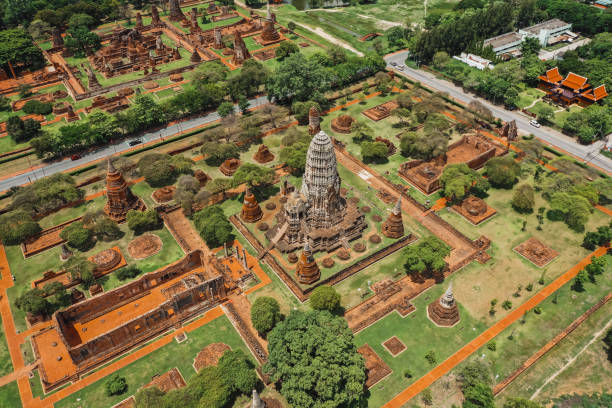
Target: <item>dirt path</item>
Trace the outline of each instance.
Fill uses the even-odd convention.
[[[337,38],[327,33],[319,27],[314,28],[310,26],[303,23],[296,23],[297,25],[302,27],[325,39],[330,42],[348,50],[354,53],[360,57],[364,57],[364,54],[354,48],[348,43]]]
[[[579,351],[567,361],[567,363],[560,368],[555,373],[548,377],[544,383],[531,395],[530,400],[535,399],[543,389],[559,375],[571,365],[574,361],[596,341],[600,338],[609,327],[612,326],[612,318],[607,323],[602,329],[595,333],[589,342]]]
[[[387,20],[380,19],[375,17],[361,14],[357,14],[358,16],[363,18],[366,19],[371,19],[375,21],[377,25],[380,29],[385,30],[392,28],[392,27],[403,26],[403,24],[399,22],[395,22]]]
[[[591,258],[595,256],[603,256],[606,252],[608,248],[600,247],[589,255],[583,259],[570,269],[506,316],[464,346],[439,365],[398,394],[385,404],[381,408],[400,408],[410,400],[458,365],[508,327],[522,317],[525,313],[538,305],[557,290],[576,276],[578,272],[591,262]]]

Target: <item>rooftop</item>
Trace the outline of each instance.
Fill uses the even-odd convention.
[[[540,31],[545,29],[548,30],[555,30],[564,27],[568,26],[570,24],[558,19],[552,19],[537,24],[532,26],[520,29],[520,31],[524,31],[535,35],[539,35]]]
[[[487,39],[484,41],[483,46],[490,46],[495,49],[503,46],[517,42],[521,42],[522,36],[515,32],[509,32],[511,33],[506,33],[498,36]]]

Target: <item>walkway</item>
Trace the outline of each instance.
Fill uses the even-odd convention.
[[[538,305],[553,293],[576,276],[578,272],[591,262],[591,258],[595,256],[600,256],[606,254],[607,248],[600,247],[582,260],[566,272],[506,316],[496,323],[428,373],[409,386],[381,407],[384,408],[400,408],[410,400],[458,365],[508,327],[522,317],[525,313]]]

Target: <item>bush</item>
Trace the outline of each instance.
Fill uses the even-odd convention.
[[[426,353],[425,358],[429,364],[433,366],[434,365],[437,363],[437,359],[434,351],[432,350],[431,350]]]
[[[388,149],[386,144],[381,142],[370,142],[364,141],[361,145],[361,153],[364,163],[384,163],[388,161],[387,156]]]
[[[142,271],[135,265],[129,265],[118,270],[115,274],[120,281],[121,279],[121,281],[133,278],[139,275]]]
[[[223,163],[226,159],[239,157],[239,151],[237,147],[232,143],[207,142],[201,147],[200,151],[205,157],[205,162],[210,166],[218,166]]]
[[[41,130],[41,123],[31,118],[23,120],[17,116],[11,116],[7,119],[6,126],[8,136],[12,138],[15,142],[20,143],[24,142],[31,139],[39,134]]]
[[[273,329],[276,323],[280,321],[282,316],[280,312],[280,308],[276,299],[263,296],[265,297],[260,297],[255,300],[251,308],[251,321],[255,329],[262,335],[266,335],[269,331]]]
[[[412,370],[406,369],[403,372],[403,374],[404,378],[409,379],[413,377],[413,375],[411,371]]]
[[[534,190],[532,186],[527,184],[519,185],[514,192],[513,197],[511,202],[512,206],[517,212],[522,213],[529,213],[533,212],[533,207],[535,204],[535,199]]]
[[[494,341],[490,341],[492,342],[487,343],[487,349],[489,349],[491,351],[496,351],[496,342]]]
[[[94,244],[92,231],[84,226],[83,222],[78,221],[72,223],[63,229],[60,234],[61,238],[67,241],[68,245],[79,250],[84,252],[90,249]]]
[[[511,188],[520,174],[520,164],[515,161],[512,157],[506,156],[492,158],[485,164],[485,170],[489,181],[494,187]]]
[[[41,231],[39,224],[33,220],[31,216],[26,211],[20,210],[16,210],[0,215],[0,239],[4,245],[17,245],[34,236]]]
[[[333,287],[327,285],[323,285],[314,289],[310,298],[310,303],[311,307],[315,310],[324,310],[333,311],[337,310],[340,306],[341,297]]]
[[[505,310],[510,310],[512,307],[512,302],[509,300],[507,300],[502,303],[502,308]]]
[[[163,224],[162,223],[160,217],[155,209],[143,211],[133,210],[128,211],[127,216],[127,221],[128,227],[132,230],[137,234],[140,234],[144,232],[161,228]]]
[[[540,313],[541,315],[542,311],[541,307],[538,306],[534,308],[534,313],[539,315]]]
[[[30,114],[47,115],[51,113],[53,107],[52,103],[48,103],[37,100],[28,100],[24,105],[22,109],[25,113]]]
[[[117,374],[116,374],[106,381],[105,386],[107,396],[120,395],[126,392],[128,388],[127,382],[125,378],[121,377]]]

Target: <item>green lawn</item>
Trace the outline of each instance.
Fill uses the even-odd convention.
[[[5,336],[4,331],[0,331],[0,377],[8,374],[13,371],[13,367],[12,362],[6,341],[6,337]],[[2,400],[0,397],[0,401]]]
[[[22,406],[21,401],[19,394],[17,382],[15,381],[1,387],[0,388],[0,406],[3,408],[18,408]]]
[[[427,318],[427,305],[439,297],[444,291],[447,284],[441,284],[431,288],[413,300],[416,310],[404,318],[394,312],[358,333],[355,338],[355,342],[358,347],[364,344],[368,343],[393,371],[392,374],[369,389],[370,395],[368,402],[369,407],[379,407],[393,396],[433,368],[425,359],[425,354],[432,350],[434,351],[438,364],[455,352],[463,345],[474,338],[486,328],[485,324],[476,320],[459,304],[461,320],[458,324],[450,328],[438,327]],[[392,336],[398,337],[408,348],[394,358],[381,344]],[[404,378],[404,370],[409,370],[413,377],[409,379]]]
[[[187,334],[188,339],[179,345],[175,340],[131,364],[115,372],[117,374],[126,378],[129,387],[127,393],[113,397],[107,397],[105,391],[105,379],[102,379],[62,400],[54,405],[58,408],[74,408],[87,406],[94,407],[109,407],[135,393],[143,385],[151,381],[153,376],[164,373],[176,366],[187,381],[196,374],[192,365],[195,357],[200,350],[207,345],[214,342],[222,342],[229,345],[233,349],[241,349],[254,361],[250,352],[225,315],[203,326]]]

